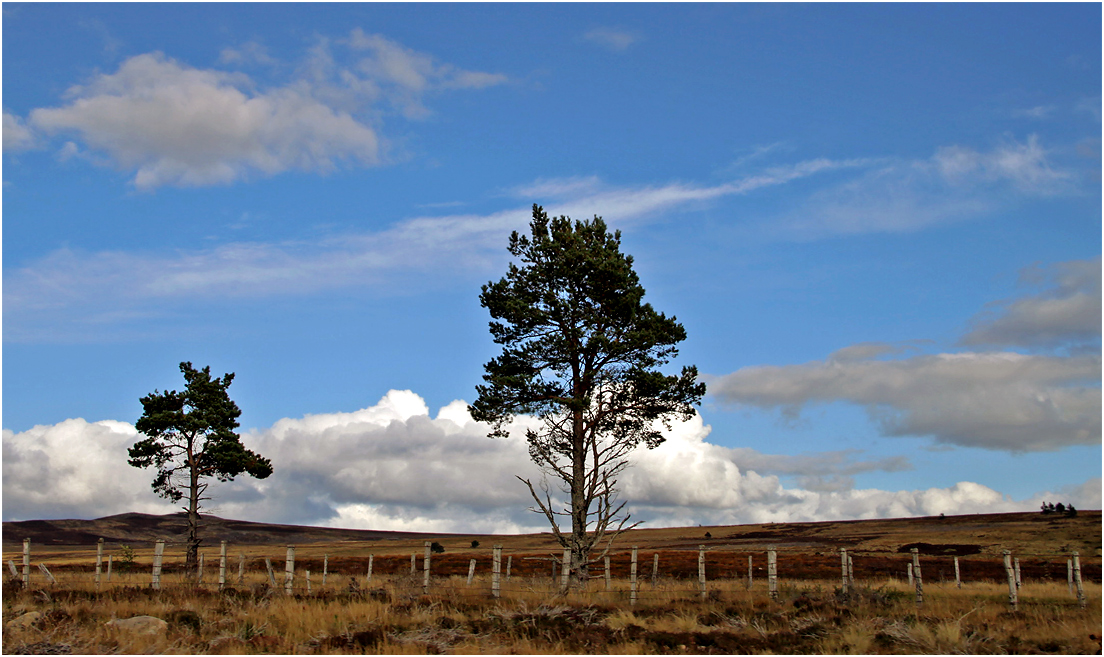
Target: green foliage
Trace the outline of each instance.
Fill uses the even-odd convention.
[[[626,465],[627,454],[641,443],[652,449],[665,440],[657,423],[669,428],[673,419],[689,420],[706,389],[693,366],[683,367],[680,374],[665,374],[659,370],[679,353],[676,345],[687,337],[682,325],[643,302],[644,290],[633,268],[633,257],[620,252],[621,232],[610,233],[601,218],[573,222],[568,217],[550,218],[539,205],[534,205],[530,236],[511,234],[507,249],[521,264],[510,263],[506,277],[483,286],[480,302],[491,314],[490,331],[494,342],[502,346],[502,354],[485,364],[484,385],[477,386],[478,398],[468,409],[474,419],[491,424],[490,437],[506,437],[508,424],[519,414],[535,415],[543,422],[539,430],[527,430],[530,457],[548,474],[561,480],[572,501],[568,511],[556,511],[546,489],[543,501],[529,481],[523,479],[561,544],[572,548],[574,570],[585,569],[586,557],[622,507],[615,504],[616,476]],[[570,540],[561,534],[555,517],[571,516],[572,532]],[[591,522],[596,530],[587,536]]]
[[[152,486],[159,496],[178,502],[184,495],[182,490],[191,487],[191,479],[182,482],[182,474],[204,477],[214,476],[221,481],[229,481],[243,473],[259,478],[265,478],[273,472],[270,461],[245,448],[235,432],[241,411],[229,397],[227,389],[234,379],[234,373],[212,379],[209,366],[196,371],[190,362],[184,362],[179,365],[187,385],[184,391],[154,392],[140,399],[144,412],[134,426],[145,437],[130,448],[128,463],[135,467],[157,467],[157,472]]]
[[[122,571],[128,571],[133,568],[135,561],[135,553],[132,547],[128,545],[121,545],[119,549],[120,551],[120,559],[117,567]]]

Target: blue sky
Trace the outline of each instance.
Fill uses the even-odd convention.
[[[526,229],[531,203],[579,219],[599,215],[622,233],[653,306],[680,319],[689,334],[675,365],[696,364],[710,387],[698,418],[674,430],[665,446],[637,457],[621,488],[635,515],[652,525],[844,518],[1033,509],[1044,499],[1100,508],[1101,8],[1096,4],[695,5],[5,4],[3,11],[3,518],[93,517],[130,510],[170,511],[147,487],[151,475],[124,464],[143,394],[182,386],[177,364],[184,360],[238,375],[230,391],[241,407],[243,440],[274,460],[273,478],[215,486],[214,513],[246,519],[435,531],[512,531],[541,528],[515,478],[529,467],[521,438],[494,442],[462,412],[495,349],[478,299],[480,285],[505,274],[509,231]]]

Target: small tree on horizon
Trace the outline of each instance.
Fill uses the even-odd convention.
[[[601,218],[573,222],[567,217],[551,218],[534,203],[530,237],[512,232],[507,249],[522,265],[510,264],[505,278],[483,285],[480,302],[491,313],[490,331],[494,342],[502,346],[502,354],[485,364],[484,385],[477,386],[478,398],[468,409],[474,419],[491,424],[490,437],[507,437],[507,426],[519,413],[536,416],[542,427],[526,432],[530,455],[547,479],[557,480],[568,502],[554,502],[546,483],[540,482],[541,494],[530,480],[517,477],[525,484],[561,546],[570,549],[569,577],[575,585],[587,579],[592,549],[609,535],[606,549],[619,532],[632,527],[617,494],[617,476],[627,467],[629,453],[641,444],[653,449],[665,440],[655,423],[668,427],[673,419],[689,420],[706,389],[693,366],[683,367],[680,375],[665,375],[658,370],[678,354],[676,345],[687,337],[682,325],[643,302],[644,291],[633,268],[633,258],[620,251],[620,232],[610,233]],[[569,518],[570,530],[561,530],[559,518]]]
[[[209,483],[205,480],[212,476],[225,483],[243,472],[261,480],[273,473],[270,461],[244,447],[236,431],[241,410],[228,396],[227,389],[235,376],[231,372],[220,379],[211,377],[209,366],[196,371],[190,362],[181,362],[180,367],[186,382],[185,391],[156,391],[140,399],[144,412],[134,426],[143,437],[130,448],[128,463],[136,468],[157,467],[157,473],[152,483],[153,490],[161,497],[177,502],[186,497],[188,530],[186,571],[190,576],[198,562],[200,502],[210,499],[204,495]]]

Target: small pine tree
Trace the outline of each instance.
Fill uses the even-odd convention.
[[[1060,502],[1055,505],[1054,510],[1055,512],[1060,514],[1065,513],[1065,507],[1063,503]]]
[[[1077,511],[1073,505],[1069,504],[1066,509],[1066,517],[1077,517]]]
[[[478,540],[472,540],[471,543],[471,548],[478,548],[480,544]]]

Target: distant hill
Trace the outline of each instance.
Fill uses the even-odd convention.
[[[187,536],[187,518],[184,512],[166,515],[156,515],[137,513],[125,513],[92,520],[69,519],[61,520],[33,520],[2,523],[2,539],[5,546],[18,545],[27,537],[36,545],[95,545],[101,537],[108,543],[128,544],[136,547],[154,543],[158,538],[172,542],[184,542]],[[301,544],[324,542],[362,540],[410,539],[425,536],[419,533],[345,529],[263,523],[225,519],[211,515],[201,515],[201,532],[206,544],[210,544],[225,540],[232,543],[261,545],[290,543]]]

